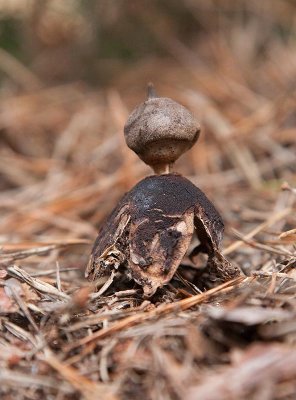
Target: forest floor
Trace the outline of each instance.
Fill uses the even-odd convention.
[[[179,63],[173,64],[168,60],[151,60],[127,70],[108,88],[96,91],[81,82],[48,88],[41,87],[31,92],[1,98],[0,199],[0,380],[1,399],[140,399],[267,399],[295,399],[296,395],[296,229],[296,192],[295,91],[293,87],[295,48],[277,47],[252,76],[244,72],[253,70],[251,64],[242,72],[231,55],[220,48],[211,53],[214,69],[208,68],[187,49],[170,41],[171,49]],[[152,172],[124,145],[123,126],[131,109],[145,99],[143,82],[156,75],[156,71],[166,71],[165,75],[154,82],[160,95],[170,97],[188,107],[199,119],[202,129],[201,138],[194,148],[179,160],[175,168],[204,191],[220,211],[226,226],[223,250],[225,256],[242,271],[242,276],[207,291],[192,287],[182,275],[186,267],[181,266],[170,284],[158,290],[152,298],[144,299],[141,287],[130,281],[123,285],[120,280],[103,282],[98,294],[83,275],[98,229],[124,192]],[[204,60],[210,50],[204,48]],[[286,59],[285,65],[276,61]]]

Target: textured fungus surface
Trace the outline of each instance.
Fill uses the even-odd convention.
[[[162,97],[153,97],[144,102],[133,111],[129,117],[124,128],[125,138],[128,146],[146,163],[150,165],[158,164],[162,162],[172,163],[182,154],[194,145],[199,136],[200,129],[199,125],[191,113],[183,106],[168,98]]]
[[[151,176],[140,181],[131,191],[126,194],[110,216],[99,234],[94,246],[87,270],[87,274],[91,279],[110,274],[112,267],[117,268],[121,265],[126,265],[132,278],[142,286],[146,295],[151,295],[160,287],[171,279],[181,262],[189,247],[193,233],[197,234],[200,244],[193,252],[192,257],[202,252],[207,254],[209,270],[207,275],[209,279],[218,281],[228,279],[238,274],[237,270],[232,267],[219,251],[219,245],[222,238],[224,226],[221,217],[213,205],[207,198],[204,193],[185,178],[177,174],[168,174],[159,176]]]

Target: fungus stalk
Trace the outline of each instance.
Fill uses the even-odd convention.
[[[162,163],[160,164],[156,164],[152,166],[153,170],[156,175],[168,174],[172,172],[172,169],[173,163]]]

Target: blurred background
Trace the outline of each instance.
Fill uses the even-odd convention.
[[[176,170],[187,176],[212,199],[226,221],[226,246],[235,239],[234,231],[247,232],[274,212],[290,204],[281,189],[295,186],[296,156],[296,95],[296,2],[292,0],[140,0],[0,0],[0,246],[11,251],[16,246],[26,248],[36,244],[81,239],[92,242],[103,219],[112,209],[122,194],[151,172],[124,144],[123,127],[130,111],[145,99],[147,82],[154,82],[159,95],[173,98],[189,108],[201,122],[202,132],[199,142],[177,162]],[[291,215],[286,229],[294,227],[295,216]],[[274,233],[280,232],[283,226],[275,226]]]

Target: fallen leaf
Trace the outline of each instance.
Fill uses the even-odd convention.
[[[279,239],[284,241],[287,242],[296,243],[296,228],[288,231],[286,231],[284,232],[279,235]]]

